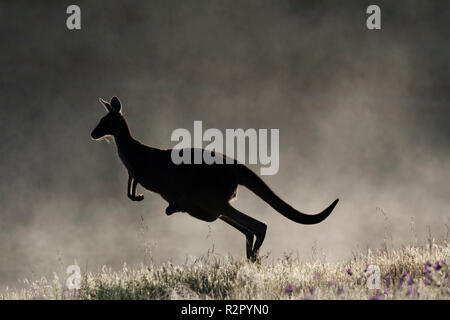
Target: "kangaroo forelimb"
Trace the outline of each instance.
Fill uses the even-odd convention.
[[[144,198],[145,197],[141,194],[136,195],[136,193],[137,181],[129,174],[128,184],[127,191],[127,197],[133,201],[142,201]]]

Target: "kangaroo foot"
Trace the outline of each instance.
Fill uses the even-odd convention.
[[[250,258],[249,257],[250,261],[254,262],[256,261],[258,256],[259,250],[264,240],[266,234],[267,226],[264,224],[262,224],[262,229],[256,234],[256,238],[254,246],[252,250],[252,254]]]
[[[180,212],[180,210],[177,205],[172,204],[168,204],[170,205],[166,208],[165,213],[169,216],[173,214],[173,213]]]
[[[134,201],[142,201],[144,198],[145,197],[141,194],[138,195],[130,197],[131,200]]]

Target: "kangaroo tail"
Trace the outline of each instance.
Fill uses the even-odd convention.
[[[237,183],[246,187],[256,194],[266,202],[273,208],[287,218],[295,222],[308,225],[319,223],[328,217],[340,199],[336,199],[328,208],[317,214],[313,215],[303,213],[295,209],[275,194],[265,182],[250,169],[244,165],[238,164],[237,175]]]

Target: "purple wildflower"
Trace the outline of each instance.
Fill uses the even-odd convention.
[[[431,272],[429,271],[431,270],[429,270],[427,265],[424,266],[423,274],[426,275]]]
[[[364,270],[364,272],[367,272],[368,270],[369,265],[367,263],[366,266]]]
[[[315,288],[314,287],[310,287],[309,290],[310,295],[313,295],[315,290]]]
[[[390,285],[391,280],[391,276],[388,274],[386,277],[385,287],[388,288]]]
[[[288,284],[285,289],[285,293],[288,294],[290,294],[293,290],[293,288],[291,284]]]
[[[412,295],[412,292],[414,292],[410,289],[409,288],[406,294],[408,296]]]
[[[427,260],[424,264],[425,268],[426,267],[432,266],[431,262]]]
[[[402,287],[407,277],[408,277],[408,273],[407,272],[403,272],[400,278],[400,287]]]
[[[444,263],[443,261],[439,261],[435,263],[434,268],[436,271],[440,270],[442,267]]]
[[[381,291],[378,289],[377,288],[375,295],[374,295],[369,299],[372,300],[379,300],[381,297]]]
[[[412,276],[411,276],[408,281],[408,285],[410,286],[414,284],[414,280]]]
[[[344,291],[343,286],[339,286],[337,290],[337,294],[340,295],[344,293]]]
[[[427,279],[424,280],[424,285],[427,286],[431,285],[431,280],[427,278]]]
[[[351,276],[353,274],[351,269],[349,267],[346,271],[347,274]]]

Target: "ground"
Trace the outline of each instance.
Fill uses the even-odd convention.
[[[204,257],[188,259],[183,265],[166,264],[159,266],[150,264],[136,268],[130,268],[125,264],[121,271],[114,271],[105,266],[97,272],[84,274],[81,281],[81,287],[77,290],[68,290],[64,282],[56,276],[50,280],[43,278],[36,281],[25,281],[26,287],[18,291],[8,290],[0,295],[4,299],[446,299],[450,299],[450,277],[449,273],[450,253],[450,243],[446,241],[440,244],[430,242],[422,246],[409,246],[390,250],[386,249],[354,254],[352,259],[338,263],[331,263],[315,258],[308,261],[301,261],[289,255],[269,263],[270,257],[262,257],[254,264],[242,258],[222,256],[210,251]],[[367,281],[371,275],[376,276],[369,266],[377,266],[380,271],[380,284],[379,289],[368,288]]]

